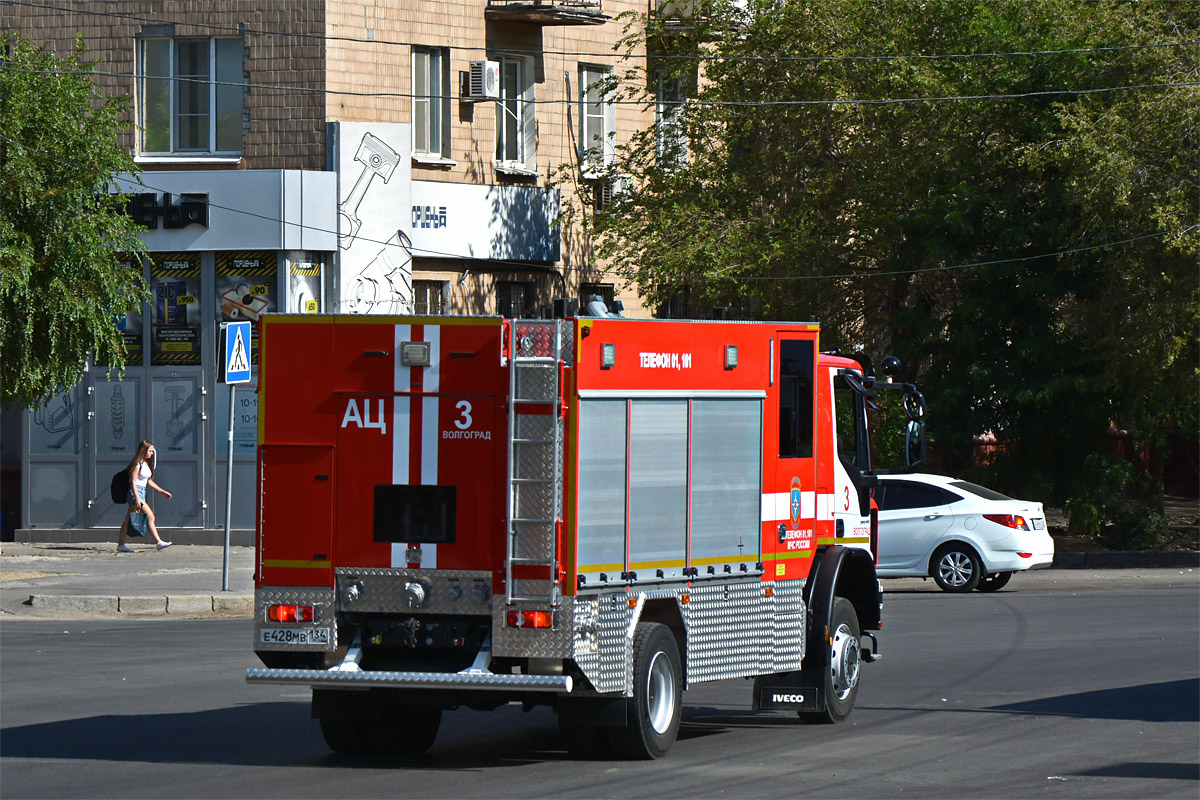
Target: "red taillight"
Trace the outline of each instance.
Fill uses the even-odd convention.
[[[1029,531],[1031,529],[1023,516],[1011,514],[982,514],[984,518],[990,521],[1012,529]]]
[[[1032,557],[1032,553],[1022,552],[1018,552],[1017,555],[1022,558],[1028,558]]]
[[[314,622],[314,610],[312,606],[298,605],[270,605],[267,610],[267,617],[270,622]]]
[[[552,611],[535,610],[507,611],[507,626],[514,628],[530,628],[547,629],[552,627],[553,621],[553,615]]]

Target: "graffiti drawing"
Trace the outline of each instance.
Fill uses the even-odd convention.
[[[339,230],[339,248],[348,249],[353,243],[362,225],[362,221],[358,216],[358,209],[374,177],[380,176],[384,183],[388,182],[400,161],[399,153],[370,132],[364,134],[354,158],[364,166],[345,200],[339,204],[338,211],[340,219]]]

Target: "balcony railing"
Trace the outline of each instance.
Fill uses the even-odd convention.
[[[488,20],[525,22],[548,26],[583,25],[600,25],[611,19],[603,13],[601,0],[488,0],[485,16]]]

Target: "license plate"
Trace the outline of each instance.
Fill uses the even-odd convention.
[[[260,633],[260,642],[266,644],[293,644],[306,645],[315,644],[328,645],[330,641],[330,631],[326,629],[293,629],[263,628]]]
[[[1045,529],[1045,520],[1040,518],[1033,518],[1033,530],[1041,530]]]

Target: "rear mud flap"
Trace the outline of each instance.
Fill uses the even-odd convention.
[[[801,673],[772,674],[755,678],[752,709],[760,710],[783,709],[797,711],[819,711],[825,708],[824,699],[822,695],[823,689],[815,686],[800,685]]]

